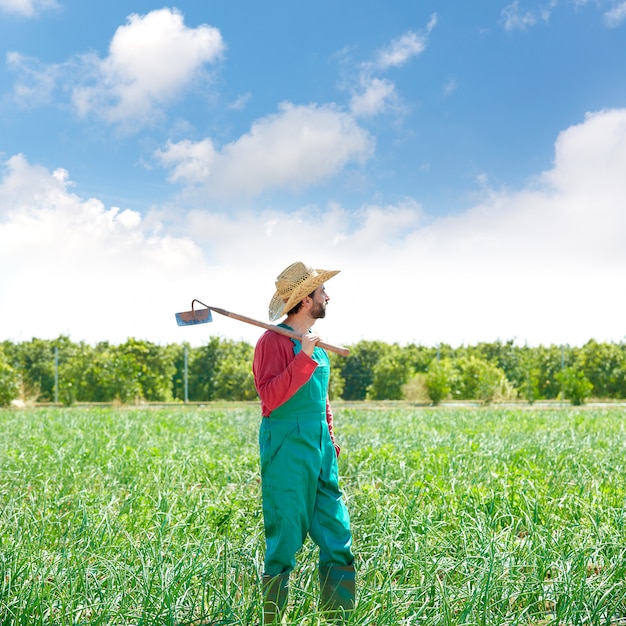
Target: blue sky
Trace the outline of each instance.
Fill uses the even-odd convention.
[[[265,321],[276,275],[294,260],[342,272],[326,286],[332,299],[328,317],[315,328],[330,341],[352,343],[361,339],[455,345],[500,339],[535,344],[621,341],[626,335],[622,282],[626,265],[626,4],[625,0],[526,0],[468,3],[355,1],[306,3],[235,1],[156,4],[148,1],[88,3],[71,0],[0,0],[0,338],[19,340],[68,334],[74,340],[119,342],[133,336],[161,343],[186,340],[200,344],[212,334],[255,341],[259,330],[225,319],[208,326],[179,330],[172,314],[188,308],[192,298]]]

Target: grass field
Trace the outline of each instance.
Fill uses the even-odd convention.
[[[340,459],[341,482],[351,512],[358,572],[358,607],[351,623],[380,625],[507,624],[626,624],[626,433],[623,410],[559,409],[545,410],[357,408],[335,406],[336,431],[343,450]],[[258,411],[255,407],[157,409],[40,409],[0,412],[0,625],[73,624],[258,624],[261,607],[259,589],[263,544],[257,448]],[[316,624],[316,547],[307,542],[292,578],[292,624]]]

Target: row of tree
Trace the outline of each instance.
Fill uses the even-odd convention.
[[[437,404],[447,399],[489,402],[519,399],[532,403],[537,400],[563,398],[577,405],[589,398],[626,399],[626,343],[599,343],[592,340],[581,347],[559,346],[516,346],[513,341],[486,343],[460,347],[387,344],[379,341],[362,341],[352,346],[348,358],[331,354],[331,398],[349,400],[405,400]],[[53,340],[34,339],[22,343],[0,342],[0,405],[8,405],[14,400],[64,403],[117,401],[121,403],[230,400],[253,400],[257,397],[251,370],[253,347],[246,343],[214,337],[201,347],[178,344],[160,345],[132,338],[119,345],[102,342],[94,346],[62,336]]]

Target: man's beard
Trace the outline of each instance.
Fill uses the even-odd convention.
[[[316,302],[312,308],[310,314],[313,319],[323,319],[326,313],[326,309],[325,304],[320,303]]]

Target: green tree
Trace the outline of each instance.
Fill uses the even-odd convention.
[[[416,403],[421,403],[432,402],[427,390],[425,382],[428,374],[419,372],[412,375],[402,389],[402,396],[405,401]]]
[[[458,373],[458,384],[452,389],[453,396],[462,399],[473,399],[486,403],[493,401],[494,397],[506,387],[506,377],[503,371],[494,364],[473,356],[465,356],[455,360],[454,366]]]
[[[586,377],[583,371],[574,367],[567,367],[556,375],[562,386],[565,397],[574,405],[578,406],[583,404],[590,396],[593,389],[593,385]]]
[[[514,340],[503,342],[499,340],[489,343],[478,343],[471,352],[475,356],[494,365],[502,371],[508,380],[517,388],[521,390],[527,382],[527,373],[525,357],[528,348],[521,348],[514,345]]]
[[[19,376],[15,369],[10,365],[5,355],[4,350],[0,346],[0,406],[8,406],[11,402],[19,396],[20,387],[19,382]]]
[[[433,360],[437,356],[438,350],[436,347],[430,347],[412,344],[408,344],[402,348],[403,357],[413,373],[424,373],[428,371],[429,367]]]
[[[146,401],[155,402],[172,401],[172,382],[175,371],[174,361],[175,353],[167,348],[148,341],[130,338],[119,348],[127,355],[132,355],[136,364],[141,397]]]
[[[341,368],[341,372],[344,382],[343,400],[365,400],[367,395],[367,390],[372,383],[374,376],[374,367],[385,351],[389,349],[388,345],[378,341],[365,341],[363,340],[350,347],[350,355],[345,360]]]
[[[221,342],[219,354],[214,380],[213,394],[216,399],[225,400],[253,400],[258,398],[252,372],[253,347],[242,341],[238,342],[225,340]]]
[[[189,354],[189,399],[195,401],[208,401],[216,399],[215,390],[215,381],[217,373],[217,367],[220,359],[221,341],[218,337],[211,337],[206,345],[191,350]]]
[[[342,398],[344,391],[345,382],[342,375],[342,368],[345,357],[332,352],[328,352],[331,370],[329,388],[329,396],[330,400]]]
[[[438,405],[449,396],[455,383],[457,376],[452,359],[446,357],[441,359],[435,358],[431,363],[426,374],[424,382],[428,395],[433,405]]]
[[[539,386],[540,372],[537,362],[537,358],[534,350],[526,346],[521,351],[521,367],[524,378],[521,382],[517,380],[517,387],[521,396],[527,400],[529,404],[533,404],[540,396]]]
[[[86,346],[83,354],[77,354],[75,359],[70,360],[72,375],[68,374],[68,379],[72,380],[72,388],[78,385],[77,400],[93,402],[109,402],[115,399],[115,375],[113,362],[115,348],[108,341],[99,342],[92,348]]]
[[[73,343],[64,337],[60,337],[57,343],[59,358],[59,400],[64,404],[69,406],[78,401],[86,402],[100,400],[94,394],[97,389],[93,376],[90,376],[95,365],[93,348],[84,342]]]
[[[14,357],[15,366],[20,370],[25,397],[41,401],[52,401],[54,397],[55,378],[54,359],[55,341],[34,338],[29,341],[18,344]]]
[[[386,351],[382,353],[378,360],[374,363],[372,373],[372,381],[368,387],[366,393],[366,398],[370,400],[399,400],[403,399],[403,387],[408,381],[412,374],[411,368],[406,359],[408,352],[406,352],[395,343]]]
[[[593,387],[593,396],[600,398],[626,398],[626,357],[624,346],[611,343],[599,343],[594,340],[590,340],[581,349],[578,356],[577,365],[582,371]]]
[[[172,378],[172,394],[174,399],[183,401],[185,398],[185,348],[187,351],[187,381],[189,384],[189,364],[192,352],[190,345],[186,342],[182,344],[172,344],[168,346],[168,350],[172,356],[172,360],[174,368],[174,372]]]
[[[172,399],[172,381],[175,371],[173,351],[169,351],[165,348],[144,340],[129,338],[126,342],[110,349],[108,353],[110,367],[106,368],[106,382],[110,395],[124,403],[135,402],[139,400],[154,401],[168,401]]]
[[[141,382],[144,366],[141,361],[142,346],[135,346],[135,340],[131,339],[124,344],[112,345],[108,342],[100,342],[92,349],[88,346],[81,344],[68,354],[67,350],[62,352],[60,374],[60,400],[67,404],[77,401],[108,402],[117,400],[124,404],[137,402],[144,397]]]
[[[535,357],[535,361],[538,371],[538,390],[540,398],[551,399],[557,398],[562,392],[560,377],[557,375],[568,365],[571,353],[565,350],[560,346],[552,345],[550,346],[540,346],[534,349]]]

